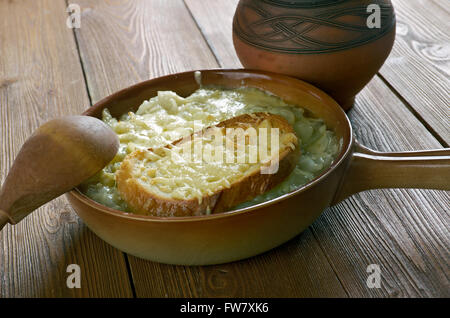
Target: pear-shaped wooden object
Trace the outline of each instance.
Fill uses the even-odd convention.
[[[107,125],[97,118],[86,116],[68,116],[49,121],[37,129],[34,133],[24,144],[18,154],[6,178],[0,191],[0,231],[6,223],[15,224],[34,210],[75,187],[96,173],[112,160],[117,152],[119,145],[118,137]]]

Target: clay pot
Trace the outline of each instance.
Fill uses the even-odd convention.
[[[285,74],[299,78],[317,86],[328,93],[346,110],[352,107],[355,96],[371,79],[380,68],[388,56],[394,43],[396,22],[393,8],[390,0],[240,0],[235,13],[233,24],[233,41],[238,56],[245,68],[262,70]]]

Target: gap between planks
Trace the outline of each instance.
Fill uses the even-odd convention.
[[[394,94],[404,105],[412,114],[430,133],[441,145],[444,149],[449,147],[449,145],[439,134],[423,117],[419,112],[414,109],[411,105],[399,92],[399,91],[394,88],[382,74],[378,73],[377,74],[378,76],[382,81]]]

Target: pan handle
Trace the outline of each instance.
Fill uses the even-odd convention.
[[[422,151],[397,152],[387,153],[374,151],[356,142],[355,143],[355,149],[342,181],[332,203],[333,205],[338,203],[351,195],[365,190],[385,188],[418,188],[444,190],[450,190],[450,148]]]

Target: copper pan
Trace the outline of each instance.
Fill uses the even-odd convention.
[[[325,209],[360,191],[378,188],[407,188],[450,189],[450,149],[445,149],[419,152],[385,153],[376,152],[362,146],[355,141],[349,120],[344,112],[333,99],[320,90],[302,81],[281,75],[249,70],[201,70],[202,85],[217,85],[228,88],[247,87],[256,87],[272,93],[293,104],[301,106],[317,117],[323,118],[329,128],[334,130],[341,142],[341,151],[332,166],[311,182],[292,192],[272,200],[248,208],[217,214],[201,216],[164,218],[129,214],[100,205],[87,197],[77,189],[66,194],[69,201],[77,213],[92,231],[108,243],[125,252],[145,259],[169,264],[200,265],[224,263],[247,258],[269,250],[291,239],[307,228]],[[172,90],[183,96],[187,96],[199,87],[192,71],[149,80],[120,91],[102,100],[86,111],[84,115],[100,117],[103,109],[108,108],[115,117],[131,110],[135,111],[143,101],[156,95],[158,90]]]

